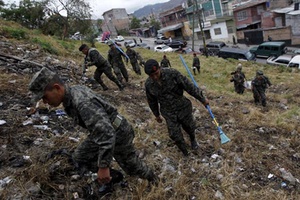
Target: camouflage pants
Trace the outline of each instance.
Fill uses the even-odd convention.
[[[265,106],[266,106],[266,100],[265,89],[257,87],[253,87],[252,91],[253,91],[254,102],[257,104],[261,101],[262,105]]]
[[[134,136],[134,131],[132,127],[124,117],[122,121],[116,132],[116,138],[114,152],[113,156],[119,165],[128,175],[132,175],[137,176],[144,179],[152,180],[154,176],[152,169],[147,166],[138,156],[135,149],[133,142]],[[97,172],[98,168],[97,163],[99,151],[99,147],[94,140],[92,133],[78,146],[73,154],[73,159],[78,162],[80,166],[84,166],[93,172]]]
[[[103,69],[101,69],[97,68],[94,74],[94,78],[101,86],[105,86],[105,85],[101,77],[101,76],[103,73],[112,81],[119,87],[121,85],[117,78],[113,75],[111,67],[107,67]]]
[[[235,92],[237,92],[239,94],[243,94],[245,89],[244,84],[242,83],[234,83]]]
[[[135,73],[139,75],[141,75],[141,72],[140,67],[137,61],[135,62],[131,62],[131,64]]]
[[[113,66],[114,72],[116,75],[118,80],[122,83],[123,76],[125,79],[127,83],[128,81],[128,73],[126,68],[124,64],[122,63],[118,63],[120,64],[114,64]]]
[[[186,147],[186,143],[185,143],[181,128],[189,135],[191,141],[196,139],[195,138],[195,134],[196,124],[194,118],[192,114],[192,105],[190,104],[187,108],[173,112],[163,112],[162,110],[162,115],[165,119],[167,124],[169,135],[169,136],[176,144],[180,149],[181,150]]]

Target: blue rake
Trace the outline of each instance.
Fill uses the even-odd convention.
[[[206,107],[209,112],[209,113],[213,120],[213,123],[216,125],[220,135],[221,143],[222,144],[224,144],[230,141],[230,140],[222,130],[213,114],[211,110],[209,105],[206,105]],[[182,56],[180,54],[180,58],[187,71],[191,78],[195,86],[198,87],[198,86],[191,72],[185,62]]]

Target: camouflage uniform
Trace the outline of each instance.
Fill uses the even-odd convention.
[[[149,77],[146,81],[145,86],[146,90],[146,94],[149,106],[156,117],[157,117],[161,114],[165,119],[168,127],[169,136],[176,144],[182,152],[186,155],[187,153],[186,146],[181,129],[182,128],[187,132],[191,140],[191,142],[195,140],[195,132],[196,124],[192,114],[192,104],[190,100],[183,95],[184,90],[185,91],[203,103],[206,100],[199,88],[189,81],[186,77],[181,74],[177,70],[169,68],[161,68],[161,82],[160,84],[153,80]]]
[[[265,91],[268,86],[271,86],[271,84],[268,78],[269,77],[264,76],[262,72],[260,71],[258,71],[255,78],[252,81],[252,90],[255,104],[258,104],[261,100],[262,106],[266,107],[266,98]]]
[[[172,68],[171,67],[170,61],[166,58],[164,57],[161,62],[160,64],[162,68],[170,68],[168,67]]]
[[[194,75],[196,75],[196,68],[199,74],[200,72],[200,61],[198,57],[196,56],[194,56],[193,61],[193,66],[192,64],[193,68]]]
[[[130,47],[128,48],[127,49],[126,53],[130,60],[131,66],[132,64],[133,69],[135,72],[137,74],[141,75],[141,72],[140,67],[138,63],[138,57],[139,59],[137,52],[132,49]]]
[[[122,82],[123,76],[125,79],[127,83],[128,81],[128,73],[126,68],[123,62],[122,57],[122,56],[126,57],[115,47],[113,48],[111,48],[108,53],[108,60],[109,62],[113,67],[115,74],[116,74],[119,81]]]
[[[243,94],[245,89],[244,82],[245,82],[245,78],[246,78],[244,73],[239,70],[237,70],[231,73],[231,75],[233,75],[231,79],[230,78],[230,82],[234,82],[234,86],[235,90],[238,94]]]
[[[85,62],[87,62],[87,66],[90,66],[95,65],[97,68],[94,74],[94,79],[102,86],[104,90],[107,90],[108,89],[106,85],[104,83],[101,78],[101,76],[103,73],[120,88],[121,90],[123,86],[122,85],[114,75],[113,75],[111,67],[106,59],[94,48],[90,48],[85,58]]]
[[[66,92],[63,104],[66,112],[70,116],[74,119],[74,123],[79,125],[89,130],[89,134],[85,140],[77,147],[73,155],[75,161],[93,171],[99,167],[101,168],[110,167],[113,156],[122,169],[129,175],[136,175],[140,177],[151,181],[154,175],[152,170],[139,159],[133,144],[134,135],[134,131],[132,127],[125,118],[118,114],[117,109],[110,105],[110,104],[103,100],[101,96],[94,93],[86,87],[77,85],[78,86],[66,87]]]

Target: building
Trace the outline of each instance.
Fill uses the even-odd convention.
[[[235,30],[236,30],[233,16],[232,7],[232,1],[228,0],[224,1],[225,0],[213,0],[209,1],[203,0],[197,0],[197,4],[194,4],[187,8],[186,11],[187,17],[189,21],[191,29],[194,30],[195,39],[202,39],[202,34],[201,29],[199,21],[201,21],[202,28],[204,33],[205,39],[209,39],[215,41],[215,40],[227,42],[232,41],[231,39],[235,34]]]
[[[185,8],[181,5],[166,11],[159,14],[159,19],[161,23],[162,27],[158,32],[164,34],[166,38],[167,37],[171,36],[173,38],[178,38],[186,40],[190,38],[191,32],[186,14]]]
[[[124,30],[128,31],[130,26],[130,21],[127,13],[125,8],[118,8],[116,9],[112,9],[105,12],[103,14],[104,21],[102,27],[102,31],[104,32],[108,31],[110,32],[112,36],[117,36],[120,31]]]

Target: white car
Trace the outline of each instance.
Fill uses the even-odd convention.
[[[115,41],[119,42],[124,41],[124,37],[120,35],[116,37],[115,40]]]
[[[173,51],[175,50],[170,47],[166,45],[158,45],[154,47],[154,51],[157,52],[175,52]]]
[[[124,44],[125,48],[127,45],[132,48],[136,46],[136,43],[132,40],[126,40],[125,42],[124,40]]]
[[[288,67],[294,67],[300,69],[300,55],[297,55],[293,57],[292,58],[288,64]]]
[[[267,59],[267,64],[281,66],[286,66],[284,67],[288,66],[288,65],[292,58],[292,55],[283,55],[276,57],[277,56],[272,56]]]

